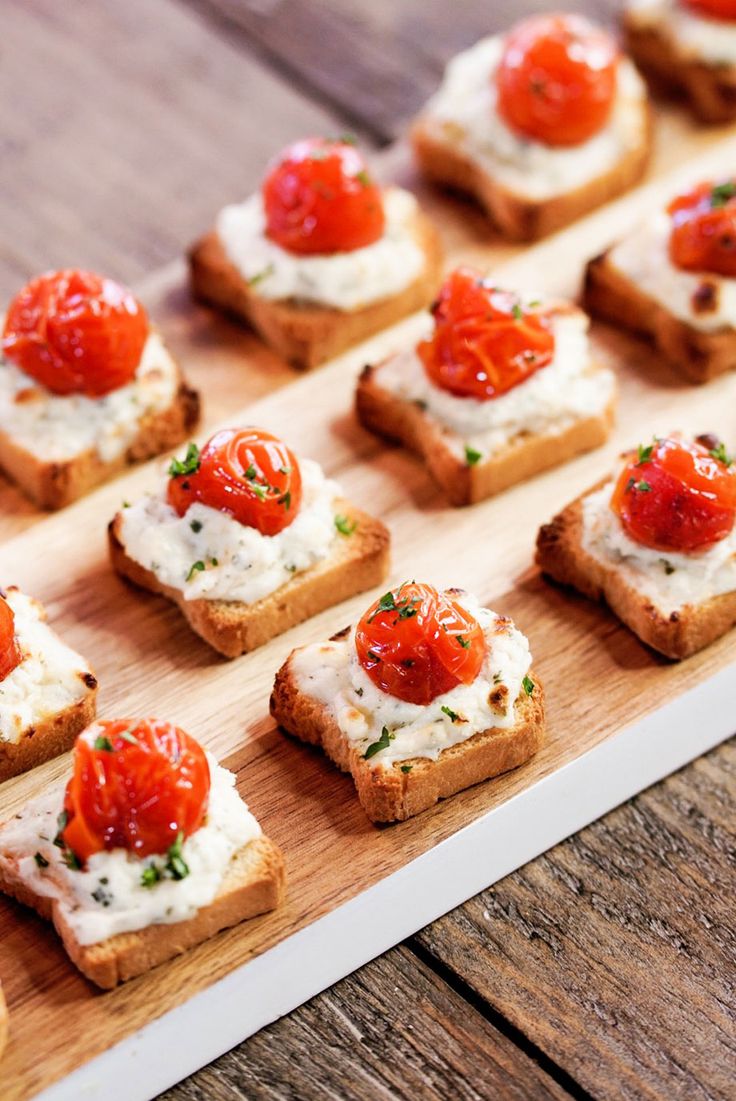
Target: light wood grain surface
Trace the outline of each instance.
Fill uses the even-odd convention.
[[[445,919],[401,951],[369,966],[170,1092],[170,1098],[221,1097],[557,1096],[553,1089],[578,1097],[728,1097],[734,1048],[722,1021],[733,1023],[733,920],[723,901],[734,894],[732,826],[736,804],[731,748],[725,746]],[[303,132],[350,127],[379,142],[393,136],[432,89],[445,58],[478,35],[543,4],[462,4],[448,18],[447,5],[434,2],[301,4],[276,0],[160,0],[155,15],[145,2],[58,5],[49,0],[2,0],[3,203],[0,209],[0,285],[5,297],[38,268],[74,262],[93,264],[131,281],[182,250],[221,203],[252,188],[274,148]],[[252,338],[191,308],[176,269],[142,289],[167,323],[167,335],[179,352],[196,344],[196,378],[213,380],[211,417],[286,383],[292,375],[272,357],[251,357]],[[508,256],[470,207],[442,201],[443,229],[451,245],[462,241],[465,226],[481,245],[487,261]],[[41,959],[29,978],[40,989],[50,989],[66,965],[55,943],[30,919],[15,946],[29,960],[36,959],[39,934],[54,961],[49,975]],[[689,135],[683,114],[673,113],[660,132],[659,163],[672,163],[713,139],[710,134]],[[20,530],[35,517],[7,485],[0,489],[3,537]],[[143,626],[173,626],[173,614],[156,606]],[[395,1050],[411,1064],[407,1077],[383,1066]],[[388,157],[387,174],[409,174],[402,153]],[[617,4],[601,0],[579,7],[611,16]],[[647,958],[650,951],[657,967],[627,969],[628,956]],[[646,362],[643,348],[625,341],[625,354]],[[242,372],[229,369],[232,353],[244,354]],[[676,990],[677,1013],[660,991]]]

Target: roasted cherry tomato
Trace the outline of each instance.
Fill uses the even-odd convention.
[[[554,351],[554,339],[548,315],[522,307],[516,295],[489,286],[478,273],[467,268],[458,268],[448,277],[433,308],[435,327],[433,335],[418,345],[417,351],[432,382],[456,396],[487,400],[499,397],[551,362]]]
[[[288,447],[269,433],[255,427],[222,429],[211,438],[200,452],[191,443],[185,461],[175,460],[170,466],[171,479],[168,485],[168,500],[181,517],[194,501],[229,513],[242,524],[269,536],[275,535],[292,523],[299,511],[302,494],[300,470],[296,458]]]
[[[687,6],[699,14],[707,17],[709,16],[715,19],[728,20],[736,20],[736,0],[685,0]]]
[[[322,139],[304,139],[287,148],[264,181],[262,190],[265,210],[267,235],[280,246],[290,252],[301,254],[327,254],[350,251],[374,244],[384,232],[385,219],[381,192],[370,176],[361,153],[350,142]]]
[[[15,632],[15,619],[13,611],[5,598],[0,595],[0,681],[4,680],[20,663],[22,659]]]
[[[60,832],[63,843],[82,863],[99,851],[123,848],[141,857],[166,853],[182,833],[184,840],[201,826],[207,813],[210,785],[210,770],[204,750],[195,740],[171,723],[149,719],[97,721],[80,734],[74,746],[73,775],[66,788],[64,807],[66,821]]]
[[[486,653],[486,644],[483,630],[473,616],[448,593],[440,593],[430,585],[412,582],[403,584],[376,601],[361,618],[356,630],[356,648],[359,661],[373,682],[386,693],[411,703],[425,705],[458,685],[471,683],[479,673]]]
[[[637,542],[657,550],[687,553],[706,549],[730,534],[736,518],[736,471],[722,447],[710,450],[700,443],[688,443],[675,438],[664,438],[638,450],[620,473],[610,504],[618,515],[627,534]]]
[[[11,302],[6,318],[2,346],[5,357],[56,395],[79,393],[91,397],[100,397],[131,382],[139,365],[149,331],[146,311],[129,290],[111,279],[89,272],[71,269],[42,275],[27,284]]]
[[[669,204],[668,211],[671,217],[670,254],[673,263],[686,270],[709,272],[726,276],[736,276],[736,180],[727,180],[717,184],[709,182],[702,183],[686,194],[679,196]]]
[[[610,116],[616,92],[618,52],[612,37],[580,16],[555,14],[532,17],[513,27],[506,37],[503,54],[495,74],[498,111],[509,126],[525,136],[552,146],[573,146],[584,142],[600,131]]]

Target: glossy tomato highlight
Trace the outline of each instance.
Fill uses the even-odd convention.
[[[673,200],[667,208],[671,218],[670,257],[675,265],[686,270],[707,272],[730,277],[736,276],[736,180],[729,179],[717,184],[705,182]]]

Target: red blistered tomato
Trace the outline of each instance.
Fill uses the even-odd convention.
[[[371,178],[361,153],[349,142],[315,138],[298,141],[286,149],[265,179],[262,189],[265,210],[267,235],[280,246],[290,252],[300,254],[328,254],[352,251],[375,243],[384,233],[385,218],[381,191]]]
[[[181,517],[195,500],[212,508],[227,512],[242,524],[269,536],[275,535],[293,522],[300,508],[302,493],[301,473],[296,459],[290,449],[273,435],[256,427],[222,429],[211,438],[200,452],[192,444],[183,463],[174,460],[170,469],[172,476],[168,486],[168,500]]]
[[[717,184],[705,182],[673,200],[668,207],[672,223],[670,239],[670,256],[674,264],[685,270],[708,272],[731,277],[736,276],[736,180],[727,180]]]
[[[618,53],[616,45],[610,34],[594,26],[581,16],[553,14],[536,16],[519,23],[506,36],[503,54],[495,74],[498,111],[508,125],[525,136],[552,146],[573,146],[584,142],[600,131],[610,116],[616,92]]]
[[[129,290],[113,280],[90,272],[71,269],[44,274],[33,280],[16,295],[8,310],[2,340],[3,353],[11,362],[55,394],[64,395],[78,393],[96,399],[132,381],[139,364],[149,331],[146,311]]]
[[[61,830],[61,837],[66,847],[83,863],[100,851],[122,848],[140,857],[166,853],[181,834],[185,840],[202,825],[207,811],[210,787],[210,771],[204,750],[196,741],[172,723],[149,719],[97,721],[79,736],[74,747],[73,774],[66,788],[64,807],[66,821]]]
[[[440,593],[430,585],[412,582],[403,584],[385,595],[371,606],[361,619],[356,630],[356,648],[359,661],[370,678],[382,691],[410,703],[425,705],[460,684],[469,684],[478,676],[486,653],[485,635],[477,620],[448,593]]]
[[[469,268],[458,268],[448,277],[433,308],[435,327],[433,335],[418,345],[417,352],[431,381],[456,396],[487,400],[501,396],[550,363],[554,352],[554,337],[550,327],[550,318],[543,313],[523,307],[515,294],[488,286],[479,274]]]
[[[736,470],[722,451],[711,450],[698,443],[690,443],[674,438],[663,438],[638,451],[624,467],[615,486],[610,506],[618,515],[627,534],[636,541],[652,549],[687,553],[706,549],[729,535],[736,519]]]
[[[0,681],[4,680],[21,662],[22,656],[17,640],[15,630],[15,619],[13,611],[5,598],[0,595]]]
[[[732,20],[736,20],[736,0],[685,0],[687,6],[699,14],[704,16],[727,21]]]

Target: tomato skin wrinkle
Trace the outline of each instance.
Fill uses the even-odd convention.
[[[267,236],[284,249],[295,254],[329,254],[351,251],[371,245],[382,236],[385,228],[385,216],[381,189],[373,182],[360,151],[352,143],[318,138],[309,138],[296,142],[283,151],[263,182],[262,189]]]
[[[736,277],[736,180],[728,179],[719,183],[703,182],[673,200],[667,207],[671,220],[669,247],[670,258],[676,266],[685,270],[717,274],[729,277]]]
[[[22,661],[22,654],[15,634],[15,616],[8,602],[4,597],[0,597],[0,681],[4,680]]]
[[[485,635],[477,620],[456,600],[446,593],[440,593],[431,585],[411,582],[402,584],[373,604],[358,622],[355,639],[358,660],[374,684],[384,692],[410,703],[426,705],[458,685],[472,683],[481,669],[486,653]]]
[[[18,293],[9,306],[3,331],[2,350],[7,359],[54,394],[63,395],[78,393],[91,398],[99,398],[131,382],[139,365],[150,329],[146,311],[129,290],[113,280],[95,273],[74,269],[44,273],[30,282]]]
[[[697,443],[686,442],[673,437],[656,440],[646,451],[646,458],[632,455],[618,477],[611,500],[611,507],[618,516],[626,533],[636,542],[655,550],[694,553],[708,549],[731,533],[736,519],[736,469],[715,458],[706,448]]]
[[[173,724],[153,719],[140,720],[105,720],[96,722],[79,736],[74,748],[73,775],[66,788],[64,803],[67,821],[60,834],[64,843],[82,863],[99,851],[122,848],[140,857],[165,854],[180,834],[187,838],[202,825],[207,811],[210,787],[210,770],[204,750],[196,741]]]
[[[535,15],[514,26],[506,35],[502,57],[494,77],[497,93],[497,108],[502,118],[512,129],[525,136],[551,146],[572,146],[582,144],[600,131],[608,121],[615,101],[619,55],[613,36],[578,15]]]
[[[460,267],[450,274],[443,285],[433,309],[435,326],[433,334],[417,345],[417,353],[431,382],[458,397],[487,401],[501,396],[525,381],[552,361],[555,345],[550,316],[541,311],[524,308],[515,294],[488,285],[479,273],[467,267]]]
[[[212,508],[229,513],[239,522],[268,536],[277,534],[292,523],[299,511],[302,498],[302,483],[299,465],[292,451],[276,437],[255,427],[221,429],[205,444],[199,456],[199,465],[195,472],[171,476],[167,489],[168,501],[180,516],[184,516],[191,504],[197,501]]]

